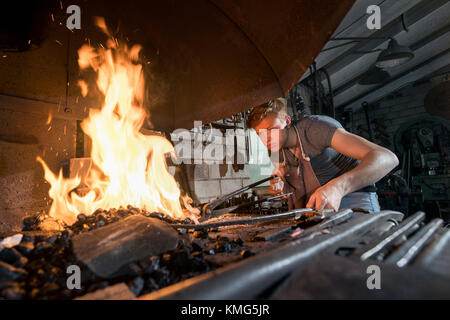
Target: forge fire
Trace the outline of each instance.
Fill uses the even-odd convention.
[[[137,44],[129,49],[115,38],[109,38],[106,43],[106,48],[93,48],[87,45],[80,48],[78,62],[81,70],[92,68],[97,74],[97,87],[104,96],[104,104],[99,108],[90,109],[89,117],[81,123],[82,130],[92,141],[91,159],[93,164],[85,180],[87,192],[83,197],[72,191],[80,185],[81,180],[80,176],[70,179],[63,178],[61,170],[57,177],[39,156],[38,160],[45,169],[45,177],[51,186],[49,194],[53,201],[49,216],[71,225],[76,221],[77,215],[81,213],[90,215],[98,209],[107,209],[131,206],[152,211],[161,212],[171,217],[182,218],[188,216],[182,209],[179,189],[173,176],[168,172],[164,154],[174,152],[172,144],[165,138],[157,135],[149,136],[139,133],[147,116],[143,104],[144,87],[145,85],[141,66],[138,62],[140,48]],[[109,36],[104,20],[99,19],[98,26]],[[81,81],[84,85],[83,95],[87,95],[87,85]]]
[[[318,1],[297,0],[231,1],[206,0],[184,1],[142,0],[117,1],[43,0],[15,3],[0,13],[0,300],[139,300],[152,305],[145,314],[161,311],[165,317],[279,316],[280,310],[299,312],[309,308],[291,310],[282,300],[349,299],[448,299],[450,295],[450,144],[448,27],[450,2],[441,0],[388,0],[373,4],[364,0]],[[190,300],[169,307],[159,300]],[[228,300],[266,300],[262,303],[235,303]],[[282,308],[277,308],[274,300],[281,300]],[[204,305],[197,300],[215,300]]]

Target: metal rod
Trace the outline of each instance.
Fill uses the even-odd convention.
[[[306,230],[296,237],[296,239],[300,238],[304,238],[323,229],[340,224],[341,223],[350,220],[353,216],[353,211],[350,209],[346,209],[344,210],[339,212],[333,215],[323,215],[328,219],[323,222],[317,225]]]
[[[417,213],[403,221],[400,226],[396,229],[389,232],[387,236],[384,237],[383,236],[381,242],[379,237],[375,242],[374,240],[375,244],[369,244],[367,247],[370,249],[364,249],[365,251],[361,254],[360,259],[364,261],[372,257],[380,252],[388,246],[393,244],[395,240],[406,233],[415,225],[421,222],[425,217],[425,213],[421,212],[417,212]]]
[[[429,266],[442,251],[446,247],[450,240],[450,229],[448,229],[438,240],[434,242],[427,248],[424,251],[418,258],[417,263],[425,267]]]
[[[319,230],[328,227],[332,225],[328,222],[324,223],[322,221],[331,217],[336,212],[332,209],[326,209],[322,211],[313,211],[316,215],[312,217],[308,217],[309,221],[318,219],[317,220],[318,223],[322,223],[317,225]],[[292,230],[294,226],[290,226],[286,227],[276,230],[271,230],[255,236],[255,239],[266,241],[272,240]],[[339,216],[338,214],[335,219],[331,218],[335,225],[341,223],[337,221],[343,222],[348,220],[352,217],[351,210],[347,210],[349,211],[344,211],[346,217],[345,219],[341,219],[343,215]],[[294,220],[299,220],[305,217],[302,215],[297,215]],[[311,234],[318,230],[314,230]],[[300,238],[302,234],[296,238]],[[309,231],[310,229],[306,230]]]
[[[212,228],[224,226],[244,224],[251,224],[256,223],[273,220],[289,218],[297,216],[299,214],[307,213],[308,212],[312,212],[313,210],[309,208],[303,209],[297,209],[283,213],[256,217],[244,219],[240,219],[232,220],[217,222],[197,224],[176,224],[170,225],[175,228],[194,229],[199,229]]]
[[[391,263],[395,264],[399,267],[404,267],[417,255],[419,251],[441,226],[443,223],[443,219],[434,219],[428,224],[420,230],[406,242],[387,259],[385,263]]]

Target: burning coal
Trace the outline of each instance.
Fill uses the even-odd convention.
[[[144,91],[144,79],[141,65],[138,60],[141,47],[136,45],[130,48],[113,38],[107,29],[103,19],[99,19],[97,24],[109,38],[104,48],[94,48],[85,44],[78,50],[80,70],[92,68],[97,74],[96,86],[104,96],[104,102],[100,109],[91,109],[88,116],[81,124],[83,130],[92,140],[91,156],[93,165],[85,182],[89,191],[83,197],[72,191],[80,185],[80,177],[69,179],[63,178],[61,170],[57,177],[39,156],[37,159],[45,169],[45,178],[51,185],[49,195],[53,201],[49,215],[68,224],[75,223],[78,213],[91,214],[99,208],[106,209],[124,207],[128,205],[149,211],[161,212],[174,218],[183,218],[190,213],[183,211],[180,201],[187,207],[190,201],[180,198],[180,191],[174,177],[168,172],[164,154],[169,153],[175,156],[172,144],[164,137],[153,135],[144,135],[140,131],[147,116],[143,103]],[[88,88],[83,86],[83,96]]]

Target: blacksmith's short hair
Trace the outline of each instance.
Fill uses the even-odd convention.
[[[280,98],[275,99],[261,105],[254,107],[248,117],[246,125],[247,125],[247,128],[255,128],[268,114],[272,113],[276,115],[280,120],[285,120],[288,115],[287,110],[287,103],[285,98],[280,97]]]

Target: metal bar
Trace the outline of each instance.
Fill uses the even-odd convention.
[[[265,182],[273,179],[277,177],[276,175],[273,175],[269,177],[264,179],[263,179],[251,184],[239,189],[219,198],[208,203],[203,206],[202,210],[204,215],[208,216],[212,214],[212,212],[215,208],[229,199],[250,189]]]
[[[255,238],[257,240],[267,241],[272,240],[285,233],[293,230],[293,226],[288,226],[290,227],[285,227],[281,229],[273,230],[268,231],[257,235]],[[316,215],[312,217],[308,217],[309,221],[313,220],[319,223],[325,219],[329,218],[336,213],[333,209],[326,209],[322,211],[313,211]],[[332,224],[336,225],[342,222],[346,221],[350,219],[352,215],[345,211],[345,220],[341,214],[341,216],[337,215],[337,217],[331,220],[331,225],[328,221],[326,225],[322,224],[319,225],[319,230],[327,227],[332,225]],[[303,218],[303,215],[297,215],[294,220],[299,220]],[[317,231],[315,229],[312,233]]]
[[[424,247],[425,244],[441,226],[443,223],[443,219],[434,219],[428,224],[420,230],[389,257],[386,261],[386,263],[391,263],[395,264],[399,267],[404,267],[418,254],[420,249]]]
[[[450,241],[450,229],[448,229],[438,240],[434,242],[427,248],[421,254],[418,258],[417,263],[424,267],[426,267],[430,265],[439,255],[445,248]]]
[[[321,230],[327,228],[338,225],[339,224],[346,221],[350,220],[353,216],[353,211],[350,209],[346,209],[344,210],[339,212],[335,214],[328,217],[328,219],[321,223],[313,227],[306,230],[296,237],[296,239],[303,238]]]
[[[385,223],[386,224],[381,225],[378,229],[374,230],[374,231],[377,236],[381,236],[387,232],[388,232],[399,225],[397,221],[393,220],[390,220]]]
[[[364,261],[372,257],[380,252],[388,246],[393,244],[396,239],[405,234],[415,225],[421,222],[425,217],[425,213],[421,212],[417,212],[412,216],[402,222],[398,228],[393,230],[389,232],[387,236],[383,236],[375,240],[370,244],[364,248],[365,251],[360,255],[360,259]],[[368,247],[370,249],[365,249]],[[380,242],[380,238],[382,239]],[[357,252],[354,253],[357,254]]]
[[[225,267],[175,284],[138,298],[142,300],[161,299],[189,299],[193,300],[210,299],[255,299],[265,290],[273,286],[280,280],[289,275],[292,271],[302,268],[309,260],[355,234],[374,227],[374,225],[381,223],[388,219],[402,220],[402,213],[391,211],[382,211],[373,215],[360,215],[344,226],[337,226],[335,232],[307,241],[301,239],[291,242],[284,246]]]
[[[212,228],[233,225],[258,223],[266,221],[282,219],[291,218],[303,213],[312,212],[313,210],[309,208],[303,209],[298,209],[278,214],[262,216],[252,218],[244,219],[240,219],[209,223],[197,224],[176,224],[170,225],[174,228],[195,229],[199,229]]]

